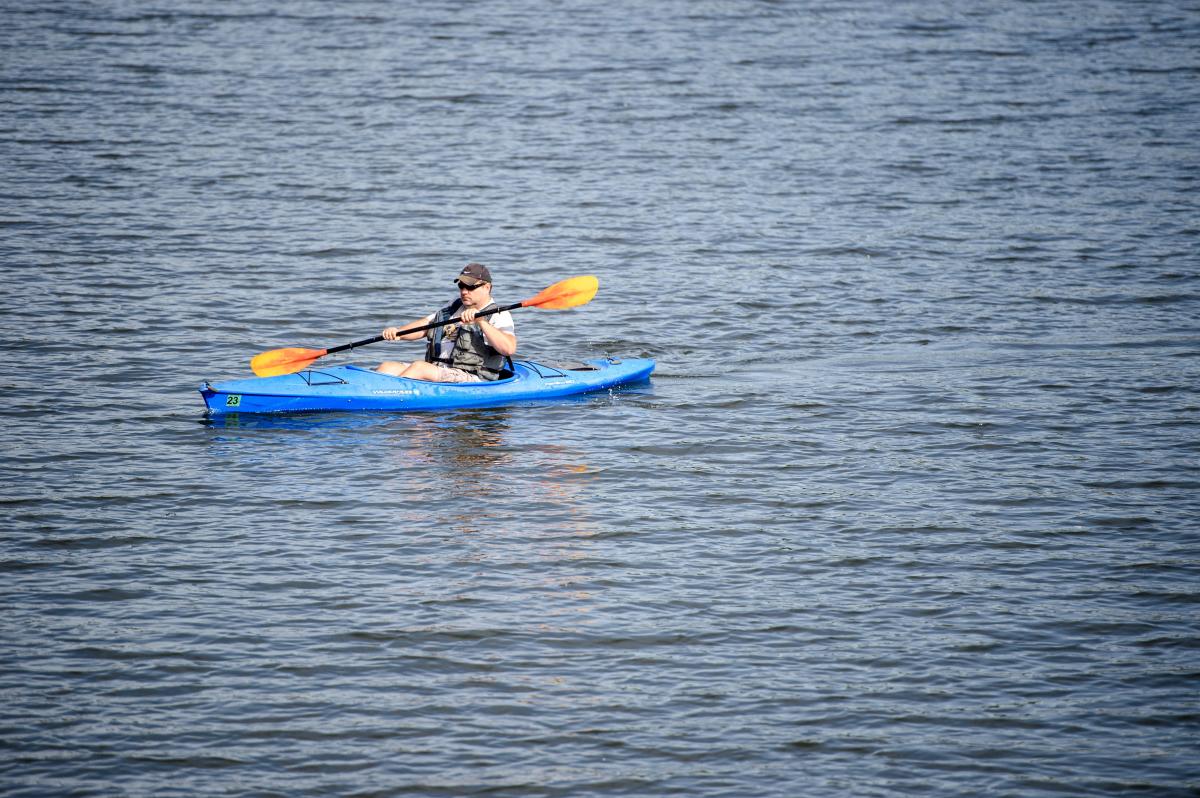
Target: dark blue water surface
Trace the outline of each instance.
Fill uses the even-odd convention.
[[[1200,795],[1200,726],[1200,9],[1195,2],[935,2],[711,0],[142,3],[9,0],[0,27],[0,333],[8,360],[0,378],[0,793],[9,796],[894,796]],[[451,278],[470,259],[491,265],[498,300],[513,303],[573,274],[597,274],[602,289],[574,311],[517,310],[522,355],[539,357],[654,356],[660,367],[650,383],[568,402],[434,413],[203,418],[200,382],[249,375],[249,357],[270,347],[344,344],[424,314],[451,297]],[[373,363],[420,354],[415,344],[379,344],[328,361]]]

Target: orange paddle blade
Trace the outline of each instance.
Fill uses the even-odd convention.
[[[591,275],[585,275],[566,279],[548,287],[532,298],[523,301],[520,306],[527,307],[538,307],[548,309],[566,309],[576,307],[590,302],[598,290],[598,278]]]
[[[283,348],[262,353],[251,359],[251,367],[255,375],[261,377],[278,376],[298,372],[318,358],[326,354],[328,350],[321,350],[301,348]]]

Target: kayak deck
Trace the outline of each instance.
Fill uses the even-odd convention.
[[[654,371],[655,363],[650,359],[627,359],[601,358],[565,366],[554,365],[528,360],[514,360],[512,370],[499,380],[479,383],[439,383],[392,376],[354,365],[313,368],[282,376],[236,380],[202,385],[200,391],[209,414],[355,410],[424,410],[482,406],[534,399],[551,399],[615,387],[644,380]]]

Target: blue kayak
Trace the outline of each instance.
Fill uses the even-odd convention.
[[[474,407],[537,399],[552,399],[634,383],[647,379],[655,368],[655,360],[603,358],[566,365],[552,365],[526,360],[513,361],[511,372],[505,372],[500,380],[478,383],[438,383],[391,376],[353,365],[311,368],[293,374],[204,384],[199,390],[210,414],[367,410],[421,410]]]

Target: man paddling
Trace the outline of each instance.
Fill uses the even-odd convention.
[[[410,362],[386,361],[377,366],[377,371],[389,375],[430,381],[455,383],[493,381],[499,377],[507,358],[516,353],[517,343],[513,318],[507,310],[480,318],[476,315],[495,306],[491,296],[492,278],[487,267],[479,263],[468,263],[454,280],[460,293],[458,298],[435,313],[400,327],[388,327],[381,333],[385,340],[415,340],[428,337],[425,359]],[[459,322],[410,333],[404,331],[458,317]]]

